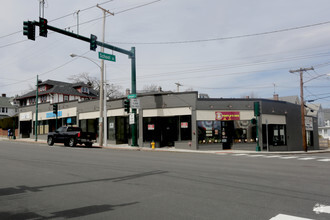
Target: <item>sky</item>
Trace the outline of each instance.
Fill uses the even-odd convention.
[[[45,0],[43,17],[47,19],[49,25],[89,37],[92,33],[98,37],[98,41],[102,41],[103,11],[96,6],[97,4],[115,14],[106,16],[105,35],[105,42],[126,50],[136,47],[137,79],[137,91],[151,85],[161,86],[164,91],[177,91],[176,83],[181,83],[180,91],[192,90],[207,94],[213,98],[240,98],[248,96],[258,98],[271,98],[275,92],[279,97],[300,95],[299,72],[292,73],[288,71],[314,67],[314,70],[303,72],[304,88],[304,99],[308,102],[322,104],[322,108],[330,108],[330,69],[330,0],[279,0],[275,1],[255,0],[116,0],[110,1],[104,0]],[[1,22],[0,45],[0,93],[9,96],[21,95],[35,88],[37,76],[44,81],[49,79],[70,82],[69,77],[83,73],[87,73],[92,77],[100,78],[100,71],[98,54],[100,47],[91,52],[89,43],[50,31],[47,38],[39,37],[39,31],[37,26],[35,42],[23,35],[23,21],[39,19],[39,0],[1,0],[0,17]],[[118,85],[124,90],[131,87],[131,60],[124,54],[105,49],[105,53],[116,55],[116,62],[106,61],[106,76],[108,83]],[[78,57],[72,58],[69,54],[75,54],[89,58]]]

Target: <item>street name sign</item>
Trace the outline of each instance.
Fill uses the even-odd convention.
[[[127,96],[129,100],[130,99],[136,99],[137,95],[135,94],[131,94]]]
[[[116,62],[116,58],[115,55],[107,54],[108,53],[99,52],[99,59],[108,60],[109,61]]]

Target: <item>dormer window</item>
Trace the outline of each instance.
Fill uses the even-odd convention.
[[[45,86],[40,86],[39,89],[40,92],[46,91],[46,86],[44,85]]]
[[[86,87],[82,87],[81,90],[82,93],[89,94],[89,88]]]

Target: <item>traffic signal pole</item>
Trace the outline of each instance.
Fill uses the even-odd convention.
[[[136,64],[135,47],[132,47],[130,51],[102,42],[98,41],[96,41],[96,45],[105,48],[124,54],[128,55],[128,56],[131,60],[131,86],[132,94],[136,94]],[[44,29],[53,31],[67,36],[81,40],[86,42],[91,43],[91,38],[86,37],[81,35],[66,31],[49,25],[48,24],[46,19],[44,19],[42,24],[39,22],[35,21],[31,21],[32,26],[33,26],[32,30],[37,26],[42,27]],[[138,146],[137,143],[137,129],[136,120],[134,120],[134,124],[131,125],[132,138],[132,142],[131,146]],[[134,118],[136,119],[136,109],[132,109],[132,114],[134,114]],[[27,23],[23,23],[24,27],[28,24]],[[24,35],[28,35],[26,31]],[[34,37],[30,36],[30,38]]]

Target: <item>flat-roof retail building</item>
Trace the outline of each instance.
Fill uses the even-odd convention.
[[[198,92],[184,92],[180,93],[168,92],[157,92],[146,94],[137,94],[140,106],[136,117],[138,126],[138,146],[143,147],[150,147],[151,142],[155,142],[156,147],[173,146],[180,149],[204,150],[211,149],[256,149],[258,140],[261,150],[278,151],[292,151],[303,150],[301,127],[301,119],[300,106],[288,102],[264,99],[228,99],[198,98]],[[99,103],[98,100],[70,101],[59,103],[58,125],[65,125],[80,126],[85,131],[98,132]],[[107,101],[107,135],[109,144],[131,144],[131,132],[129,128],[129,115],[124,110],[124,98]],[[55,116],[52,112],[52,103],[48,102],[39,104],[38,115],[38,138],[47,139],[47,132],[55,130]],[[19,109],[19,123],[20,138],[34,138],[35,106],[24,106]],[[319,149],[318,141],[317,118],[306,117],[306,132],[308,149]],[[260,105],[260,113],[256,125],[254,121],[254,106],[256,102]]]

